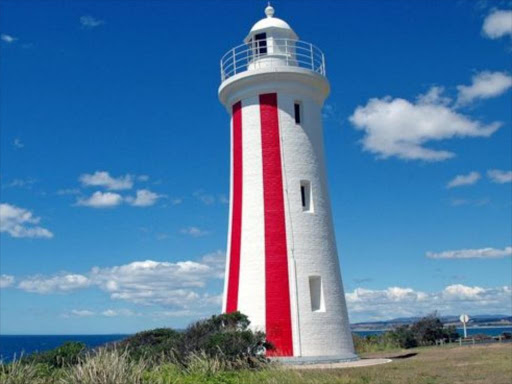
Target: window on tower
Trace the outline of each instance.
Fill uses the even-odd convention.
[[[311,310],[314,312],[325,312],[325,305],[324,301],[323,292],[322,281],[320,276],[309,276],[310,300],[311,298]]]
[[[267,40],[266,33],[259,33],[261,34],[257,34],[254,36],[254,40],[256,56],[260,55],[267,54]]]
[[[294,113],[295,123],[298,125],[302,124],[301,123],[301,103],[299,102],[295,102],[294,105]]]
[[[301,201],[303,211],[308,212],[312,212],[311,195],[312,194],[311,189],[311,184],[310,182],[306,180],[302,180],[300,183],[300,187]]]

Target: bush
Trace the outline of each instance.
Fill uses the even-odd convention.
[[[216,315],[208,319],[199,321],[192,324],[183,332],[178,332],[171,329],[158,329],[142,332],[126,339],[117,345],[121,348],[126,349],[132,358],[139,359],[143,358],[153,363],[171,362],[187,368],[195,356],[200,355],[204,357],[222,361],[222,363],[233,368],[241,366],[252,368],[257,367],[267,361],[264,355],[265,350],[273,347],[266,340],[265,332],[255,332],[249,329],[250,322],[246,316],[238,312]]]
[[[436,313],[424,317],[411,325],[404,325],[396,328],[390,332],[392,339],[393,337],[402,348],[412,348],[418,346],[425,346],[435,344],[437,340],[443,340],[448,341],[456,339],[459,337],[457,330],[454,326],[444,327]]]
[[[25,364],[28,363],[46,365],[52,368],[61,368],[65,366],[77,364],[81,355],[85,352],[86,348],[85,344],[80,342],[67,342],[52,350],[39,353],[35,353],[22,359],[21,362]]]
[[[369,335],[362,337],[354,334],[353,338],[355,349],[357,354],[363,353],[367,353],[376,352],[399,349],[401,348],[400,344],[391,336],[390,332],[385,332],[385,333],[373,335]]]
[[[232,313],[213,316],[210,319],[199,321],[188,327],[183,336],[180,353],[181,356],[186,358],[192,354],[204,353],[207,357],[220,358],[234,365],[238,365],[243,362],[250,366],[254,366],[261,362],[266,360],[264,356],[265,350],[274,348],[266,340],[265,332],[255,332],[249,329],[250,322],[247,316],[237,312]]]
[[[162,360],[167,361],[172,360],[174,356],[173,355],[180,347],[183,334],[170,328],[160,328],[138,333],[118,343],[117,347],[121,349],[126,349],[132,358],[137,359],[145,358],[155,362]]]

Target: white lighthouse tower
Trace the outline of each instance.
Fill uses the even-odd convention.
[[[313,45],[299,40],[296,34],[286,22],[274,16],[274,9],[269,5],[265,10],[266,17],[255,24],[241,46],[231,49],[221,60],[221,84],[219,90],[219,98],[231,115],[231,171],[230,216],[223,312],[239,311],[248,315],[253,327],[264,331],[276,348],[270,355],[309,361],[356,359],[348,318],[338,259],[326,176],[322,121],[322,105],[329,92],[323,53]]]

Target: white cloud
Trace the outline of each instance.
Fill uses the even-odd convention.
[[[512,247],[508,246],[503,249],[497,249],[489,247],[485,248],[477,249],[470,249],[452,250],[440,252],[427,252],[426,255],[428,258],[437,259],[480,259],[503,258],[508,256],[512,256]]]
[[[75,195],[80,194],[80,189],[76,188],[69,188],[65,189],[61,189],[57,191],[57,195]]]
[[[60,292],[60,293],[67,292],[87,287],[89,287],[93,282],[86,276],[78,274],[61,274],[56,276],[48,277],[38,275],[26,278],[20,281],[18,288],[25,291],[42,294],[46,294]]]
[[[128,174],[117,178],[112,177],[108,172],[104,171],[97,171],[93,174],[85,174],[81,175],[79,179],[81,183],[85,186],[104,187],[109,190],[125,190],[133,188],[134,180],[133,182],[134,177]]]
[[[375,98],[370,99],[366,105],[357,107],[349,119],[356,129],[364,131],[362,142],[364,149],[377,155],[382,158],[397,157],[401,159],[412,160],[441,161],[456,156],[452,152],[444,150],[424,147],[426,143],[454,138],[473,137],[490,137],[502,124],[497,122],[486,125],[461,114],[446,105],[447,99],[441,97],[441,91],[439,87],[435,87],[426,94],[419,96],[416,103],[400,98],[385,97],[381,99]]]
[[[92,268],[90,272],[84,275],[60,274],[53,276],[36,276],[25,278],[18,284],[18,288],[23,290],[42,294],[57,293],[66,293],[79,289],[96,287],[109,294],[111,299],[127,301],[133,303],[145,305],[157,305],[170,308],[186,309],[217,308],[218,304],[218,298],[205,292],[205,287],[210,280],[223,279],[225,258],[223,252],[218,251],[204,256],[198,261],[181,261],[176,263],[148,260],[134,262],[118,266],[102,268],[98,267]],[[127,311],[123,312],[116,311],[116,315],[128,315]],[[102,315],[113,316],[114,312],[109,312]]]
[[[1,275],[0,276],[0,288],[6,288],[11,286],[14,284],[15,280],[14,276],[3,274]]]
[[[143,207],[151,206],[155,204],[159,198],[163,196],[146,189],[137,190],[135,197],[129,197],[125,200],[130,204],[134,206]]]
[[[485,36],[492,39],[496,39],[507,35],[512,36],[512,10],[495,10],[485,18],[482,28],[482,31]]]
[[[122,196],[116,193],[96,191],[88,198],[78,198],[77,205],[90,207],[95,208],[104,208],[115,207],[123,202]]]
[[[180,233],[186,235],[192,236],[195,237],[199,237],[204,236],[209,234],[209,232],[201,229],[197,227],[192,226],[190,227],[184,228],[180,230]]]
[[[81,25],[85,28],[89,28],[89,29],[101,26],[102,25],[106,23],[102,20],[97,19],[89,15],[85,15],[80,17],[80,21]]]
[[[477,74],[472,77],[472,84],[468,86],[462,85],[457,86],[458,94],[456,105],[459,106],[469,104],[475,100],[492,98],[502,94],[512,87],[512,76],[505,72],[496,72],[484,71]]]
[[[25,146],[23,142],[19,138],[15,138],[13,142],[13,146],[17,149],[21,149]]]
[[[103,311],[101,314],[106,317],[122,317],[120,316],[127,317],[136,315],[134,312],[128,309],[120,309],[112,310],[114,309],[110,309]]]
[[[213,195],[206,193],[202,190],[199,190],[193,193],[194,198],[195,197],[204,204],[207,205],[211,205],[215,203],[215,198]]]
[[[501,184],[508,183],[512,182],[512,171],[506,171],[494,169],[492,170],[488,170],[487,175],[491,180],[492,182]]]
[[[421,316],[438,310],[445,315],[451,315],[465,312],[470,314],[495,313],[510,313],[512,309],[510,298],[512,293],[511,287],[507,286],[490,288],[474,287],[458,284],[446,286],[442,291],[429,293],[415,290],[411,288],[393,287],[381,290],[375,290],[360,288],[346,294],[347,304],[352,322],[367,320],[382,320],[407,316]]]
[[[11,35],[5,34],[1,34],[0,37],[1,40],[9,44],[13,43],[17,40],[18,40],[17,38]]]
[[[14,179],[9,183],[5,185],[5,188],[25,188],[29,189],[33,186],[32,185],[36,183],[36,179]]]
[[[451,188],[463,186],[472,185],[476,183],[481,177],[480,173],[473,171],[466,175],[458,175],[447,184],[447,188]]]
[[[17,238],[51,238],[54,236],[52,232],[45,228],[36,225],[40,222],[40,218],[33,216],[32,212],[22,208],[17,207],[13,205],[2,203],[0,206],[0,232],[6,232],[11,236]]]
[[[451,98],[443,95],[444,91],[444,87],[438,86],[432,86],[427,93],[419,95],[417,99],[418,104],[425,105],[448,105],[452,102]]]
[[[491,199],[487,197],[482,197],[484,198],[472,199],[465,199],[457,198],[453,199],[450,201],[450,205],[455,206],[471,206],[480,207],[488,205],[491,201]]]
[[[79,310],[75,309],[70,311],[70,315],[76,317],[90,317],[95,315],[96,314],[92,311],[88,310]]]

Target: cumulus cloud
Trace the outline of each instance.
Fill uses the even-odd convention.
[[[115,207],[123,202],[123,197],[117,193],[96,191],[90,197],[86,198],[79,198],[77,201],[77,205],[90,207],[95,208],[104,208]]]
[[[444,314],[456,314],[464,312],[472,314],[512,312],[512,304],[510,300],[512,290],[510,286],[487,288],[456,284],[445,287],[442,291],[429,293],[415,290],[411,288],[397,287],[392,287],[381,290],[358,288],[346,294],[347,304],[352,321],[371,320],[382,320],[406,316],[420,316],[435,311],[439,311]]]
[[[468,86],[462,85],[457,86],[458,94],[456,105],[459,106],[468,104],[476,100],[492,98],[502,94],[512,87],[512,76],[505,72],[496,72],[484,71],[477,74],[472,77],[472,84]]]
[[[100,20],[89,15],[85,15],[80,17],[80,23],[82,27],[90,29],[98,27],[106,23],[102,20]]]
[[[0,34],[0,40],[9,44],[13,43],[17,40],[18,40],[17,38],[11,35],[7,34]]]
[[[79,310],[75,309],[70,311],[70,315],[76,317],[90,317],[95,315],[96,314],[92,311],[88,310]]]
[[[67,293],[80,289],[95,287],[107,293],[114,300],[120,300],[143,305],[156,305],[172,308],[184,309],[189,308],[210,308],[218,305],[218,298],[203,291],[208,281],[224,278],[224,252],[218,251],[203,256],[199,261],[181,261],[175,263],[149,260],[137,261],[123,265],[103,268],[99,267],[92,268],[90,272],[84,275],[74,274],[60,274],[52,276],[39,276],[28,277],[20,281],[17,287],[23,290],[40,294],[59,293]],[[115,315],[127,315],[127,312],[119,312]],[[113,312],[102,314],[108,316],[114,316]]]
[[[401,98],[371,98],[365,106],[358,106],[349,119],[355,128],[364,132],[362,143],[364,149],[377,155],[382,158],[396,157],[408,160],[441,161],[455,156],[454,152],[426,147],[426,143],[454,138],[475,137],[490,137],[502,124],[498,122],[484,124],[461,114],[448,106],[449,99],[441,97],[442,89],[438,87],[434,87],[424,95],[420,95],[415,103]]]
[[[482,31],[485,36],[492,39],[496,39],[505,36],[512,36],[512,10],[493,10],[485,19],[482,27]]]
[[[214,204],[216,200],[214,195],[207,193],[206,192],[202,190],[199,190],[195,192],[194,191],[193,196],[204,204],[206,205],[210,205]]]
[[[476,249],[470,249],[452,250],[440,252],[427,252],[426,257],[434,259],[486,259],[503,258],[508,256],[512,256],[512,247],[509,246],[502,249],[491,248],[491,247]]]
[[[16,138],[15,138],[13,142],[13,146],[17,149],[21,149],[24,148],[25,145],[24,144],[21,140],[22,139]]]
[[[132,189],[134,182],[134,177],[129,174],[122,176],[116,178],[111,176],[108,172],[104,171],[97,171],[93,174],[85,174],[81,175],[79,179],[81,183],[85,186],[104,187],[109,190],[123,190]]]
[[[188,235],[194,237],[200,237],[209,234],[209,232],[201,229],[197,227],[192,226],[190,227],[184,228],[180,230],[180,233],[186,235]]]
[[[86,276],[78,274],[60,274],[55,276],[49,277],[39,275],[28,277],[20,281],[17,287],[22,290],[29,292],[43,294],[68,292],[87,287],[92,284],[91,280]]]
[[[101,313],[103,316],[108,317],[122,317],[120,316],[127,317],[137,315],[132,310],[126,309],[120,309],[112,310],[114,309],[109,309],[102,312]]]
[[[27,210],[10,204],[2,203],[0,206],[0,232],[6,232],[11,236],[17,238],[51,238],[54,236],[52,232],[47,229],[37,225],[40,221],[40,218],[33,216],[32,212]]]
[[[494,169],[492,170],[488,170],[487,175],[491,180],[492,182],[501,184],[508,183],[512,182],[512,171],[506,171]]]
[[[134,206],[143,207],[151,206],[155,204],[159,198],[163,196],[146,189],[137,190],[135,197],[127,197],[126,200],[128,203]]]
[[[447,184],[447,188],[453,188],[463,186],[472,185],[476,183],[481,177],[480,173],[473,171],[466,175],[458,175]]]
[[[15,280],[14,276],[3,274],[1,275],[0,276],[0,288],[6,288],[11,286],[14,284]]]

